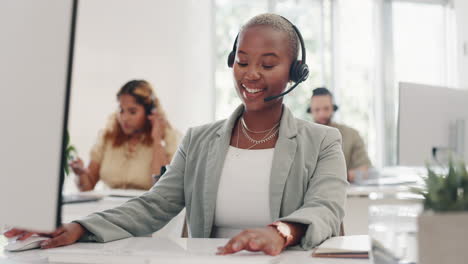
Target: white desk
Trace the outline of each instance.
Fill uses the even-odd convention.
[[[346,204],[345,207],[345,216],[343,221],[345,234],[348,235],[368,235],[368,211],[370,206],[387,204],[404,205],[420,203],[423,202],[417,196],[410,193],[407,186],[367,187],[355,186],[351,186],[348,191]]]
[[[400,178],[406,179],[417,182],[413,183],[362,186],[360,185],[350,185],[347,191],[347,199],[345,207],[345,216],[343,221],[344,225],[344,230],[346,235],[368,235],[368,210],[370,205],[385,204],[398,204],[405,205],[418,203],[422,202],[421,198],[417,195],[412,194],[410,188],[416,186],[422,186],[423,182],[421,175],[425,174],[426,170],[425,168],[417,167],[388,167],[381,170],[385,173],[393,175]]]
[[[311,264],[366,264],[371,263],[366,259],[336,259],[314,258],[311,255],[311,251],[296,251],[288,250],[276,257],[266,256],[260,253],[242,252],[229,256],[215,256],[216,248],[225,244],[229,240],[223,239],[195,239],[179,238],[175,239],[163,238],[138,237],[125,239],[108,243],[79,243],[65,247],[46,250],[33,250],[16,253],[4,252],[3,250],[6,240],[0,238],[0,263],[30,263],[34,264],[45,263],[111,263],[115,264],[122,263],[144,263],[148,264],[155,263],[180,263],[189,264],[194,263],[233,264],[251,263],[262,264],[260,263]],[[54,262],[49,262],[49,257]]]
[[[97,212],[113,208],[122,204],[131,198],[113,197],[104,197],[103,199],[95,202],[91,202],[67,204],[62,207],[62,215],[63,217],[62,222],[67,223],[84,217],[94,212]],[[47,258],[39,255],[44,250],[33,250],[17,253],[10,253],[3,250],[3,247],[7,244],[7,240],[0,232],[0,263],[48,263]],[[177,238],[181,236],[185,218],[185,208],[180,214],[173,219],[163,228],[153,234],[153,237],[157,237],[162,239]],[[104,263],[113,263],[111,261]],[[145,238],[137,238],[141,240]],[[105,245],[103,244],[95,244],[98,245]]]
[[[311,257],[311,251],[294,251],[288,250],[276,257],[265,256],[259,253],[241,252],[232,256],[215,256],[216,248],[226,243],[227,239],[194,239],[180,238],[180,233],[186,212],[182,212],[166,226],[151,237],[139,237],[125,239],[108,243],[79,243],[65,247],[46,250],[39,249],[13,253],[2,250],[7,242],[6,238],[0,235],[0,263],[30,263],[34,264],[45,263],[142,263],[188,263],[220,264],[239,263],[288,263],[297,264],[306,263],[311,264],[316,263],[329,264],[369,264],[369,259],[328,259]],[[95,202],[71,204],[66,204],[63,208],[63,221],[68,222],[85,216],[93,212],[105,210],[119,205],[130,198],[119,198],[107,197],[102,200]],[[48,261],[50,256],[52,262]]]
[[[72,263],[87,258],[95,263],[145,263],[269,263],[286,263],[299,264],[303,263],[366,264],[371,262],[365,259],[335,259],[311,258],[311,251],[286,251],[277,257],[272,257],[244,252],[230,256],[214,256],[217,247],[225,244],[228,240],[218,239],[189,239],[179,238],[185,215],[183,212],[162,230],[157,232],[153,237],[147,237],[131,238],[104,244],[96,243],[81,243],[57,249],[45,250],[34,250],[17,253],[11,253],[3,251],[6,241],[4,237],[0,235],[0,263],[49,263],[47,255],[55,253],[65,257],[67,261],[61,263]],[[368,206],[374,203],[413,203],[418,200],[405,197],[408,192],[408,185],[393,185],[391,186],[351,186],[348,190],[348,200],[346,206],[346,215],[344,221],[346,235],[367,234],[368,217]],[[97,202],[65,205],[63,209],[63,221],[68,222],[85,216],[93,212],[112,208],[125,202],[129,198],[115,198],[109,197]],[[372,197],[376,194],[384,195],[384,197]]]

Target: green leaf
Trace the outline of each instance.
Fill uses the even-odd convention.
[[[454,161],[450,159],[447,173],[438,175],[429,165],[426,165],[428,175],[425,179],[426,184],[425,188],[412,188],[411,191],[424,197],[424,209],[443,212],[450,211],[459,211],[468,210],[468,175],[466,165],[461,161]]]
[[[70,138],[68,130],[65,133],[65,146],[63,163],[64,173],[67,177],[70,173],[69,163],[72,159],[74,155],[75,157],[77,154],[77,150],[74,146],[70,144]]]

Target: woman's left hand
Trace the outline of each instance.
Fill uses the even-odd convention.
[[[161,114],[158,113],[156,109],[148,116],[148,118],[152,125],[152,130],[151,134],[154,141],[159,142],[163,139],[166,126],[166,121]]]
[[[282,237],[274,227],[264,227],[266,228],[248,229],[243,231],[239,234],[234,237],[223,247],[219,247],[217,254],[220,255],[232,254],[238,252],[242,250],[253,251],[263,251],[265,254],[274,256],[280,254],[284,248],[286,242],[284,237]]]

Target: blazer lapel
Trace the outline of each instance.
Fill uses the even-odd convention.
[[[214,215],[217,197],[219,182],[224,162],[229,146],[233,127],[237,119],[243,111],[243,107],[241,104],[224,124],[217,132],[217,136],[211,143],[209,147],[208,154],[207,166],[204,184],[204,225],[203,232],[205,237],[210,237],[214,219]]]
[[[297,127],[294,118],[288,109],[284,106],[280,127],[279,136],[275,148],[271,173],[270,184],[270,210],[272,222],[278,219],[280,215],[281,205],[285,183],[289,174],[295,155],[297,148],[297,142],[293,139],[297,134]]]

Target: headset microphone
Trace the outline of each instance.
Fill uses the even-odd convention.
[[[264,98],[264,102],[267,102],[276,99],[285,95],[289,93],[295,88],[304,80],[307,79],[308,75],[308,73],[303,80],[296,82],[296,83],[287,90],[279,95],[271,96]]]

